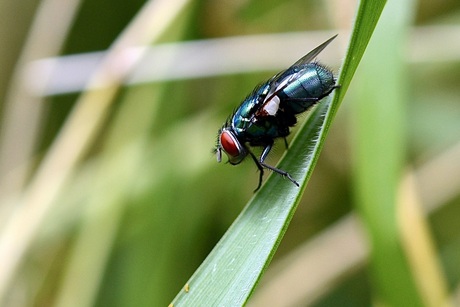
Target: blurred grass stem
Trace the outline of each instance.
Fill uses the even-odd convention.
[[[78,100],[76,106],[38,169],[29,186],[21,198],[15,213],[6,224],[0,238],[0,261],[2,265],[0,269],[0,302],[1,302],[15,273],[43,220],[59,192],[79,161],[90,147],[92,142],[105,118],[107,112],[125,77],[142,57],[142,53],[133,58],[126,58],[123,51],[127,48],[150,43],[156,40],[174,20],[188,2],[187,0],[158,0],[147,2],[131,23],[114,43],[106,57],[88,84],[105,85],[102,89],[86,91]]]

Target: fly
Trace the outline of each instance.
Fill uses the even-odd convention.
[[[275,139],[283,137],[287,149],[287,142],[286,138],[289,134],[291,129],[297,122],[296,116],[308,110],[322,99],[330,94],[334,89],[339,87],[333,74],[327,67],[313,60],[337,35],[336,35],[314,49],[296,62],[290,67],[257,86],[244,100],[219,131],[215,150],[217,161],[221,162],[223,150],[227,155],[229,164],[237,165],[250,155],[260,172],[258,185],[255,191],[261,187],[265,168],[289,179],[294,185],[299,186],[298,182],[286,171],[269,165],[264,162],[271,150]],[[252,147],[263,147],[262,153],[258,159],[250,149]]]

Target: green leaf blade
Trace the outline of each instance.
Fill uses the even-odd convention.
[[[289,222],[301,197],[301,191],[303,191],[281,176],[275,175],[270,177],[262,188],[252,199],[205,261],[188,282],[189,292],[182,291],[175,299],[174,304],[180,305],[215,304],[224,305],[229,304],[238,306],[245,303],[271,258],[287,228]],[[323,103],[312,115],[309,123],[313,122],[316,125],[307,125],[307,134],[302,134],[303,142],[294,142],[289,150],[291,154],[280,163],[280,167],[290,167],[297,162],[295,158],[299,152],[306,152],[314,146],[315,140],[324,119],[324,112],[329,104]],[[307,169],[312,163],[311,154],[304,159]],[[301,182],[302,187],[306,185],[306,177]],[[295,175],[301,173],[297,171]]]

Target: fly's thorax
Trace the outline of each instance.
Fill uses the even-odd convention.
[[[260,98],[267,96],[265,95],[268,90],[268,83],[264,83],[255,87],[252,93],[245,98],[241,104],[235,111],[230,121],[231,123],[231,127],[236,134],[244,133],[244,132],[252,123],[252,119],[262,103],[263,99]]]
[[[229,163],[234,165],[238,164],[245,158],[248,153],[246,149],[243,145],[238,139],[234,131],[230,128],[223,128],[220,132],[218,139],[218,143],[216,151],[217,155],[217,159],[220,163],[221,157],[221,152],[222,150],[227,154]]]
[[[233,115],[233,119],[241,119],[245,118],[248,119],[252,118],[254,114],[259,108],[262,105],[264,98],[269,90],[269,83],[265,82],[255,87],[251,94],[246,97],[238,108]]]

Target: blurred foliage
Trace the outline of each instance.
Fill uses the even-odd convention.
[[[70,306],[64,302],[72,302],[76,306],[163,306],[168,304],[208,254],[251,197],[258,175],[252,163],[244,163],[238,167],[217,164],[211,152],[217,131],[228,115],[254,86],[275,72],[269,71],[135,85],[122,88],[111,107],[109,115],[97,132],[97,137],[89,152],[76,167],[38,229],[25,257],[7,288],[4,306]],[[458,160],[449,158],[460,141],[460,87],[460,59],[427,57],[416,63],[408,55],[405,74],[407,83],[404,167],[413,168],[420,185],[419,197],[423,205],[430,208],[427,218],[450,294],[458,303],[460,274],[460,230],[456,219],[460,209]],[[356,3],[333,1],[195,1],[188,4],[158,41],[177,42],[245,35],[336,29],[351,24],[353,15],[340,16],[339,12],[345,7],[356,8]],[[356,205],[354,173],[352,164],[354,134],[350,127],[350,110],[361,82],[367,82],[365,75],[351,85],[348,95],[330,131],[321,156],[298,209],[274,259],[274,264],[290,255],[341,218],[354,211]],[[106,50],[142,7],[143,1],[122,1],[88,0],[81,3],[58,56]],[[43,107],[33,149],[27,161],[15,164],[3,159],[0,177],[0,220],[4,226],[17,208],[14,202],[28,187],[21,184],[19,191],[9,189],[18,171],[27,165],[27,182],[32,178],[69,117],[79,94],[47,96],[41,103]],[[1,1],[0,64],[3,73],[0,78],[0,143],[6,130],[8,111],[6,104],[8,94],[17,82],[18,64],[35,13],[42,1]],[[369,275],[369,266],[364,262],[350,274],[335,280],[309,305],[326,306],[364,306],[375,302],[375,285]],[[460,2],[453,0],[440,1],[419,1],[414,12],[415,23],[407,29],[412,39],[423,40],[429,38],[417,32],[422,27],[444,25],[460,33]],[[456,42],[446,40],[444,45],[425,44],[435,55]],[[426,165],[438,159],[446,167],[423,173]],[[30,127],[25,126],[14,135],[20,146],[24,135]],[[284,149],[278,145],[269,162],[275,164]],[[55,33],[41,33],[43,45]],[[0,146],[0,158],[7,149]],[[270,281],[262,280],[261,289]]]

